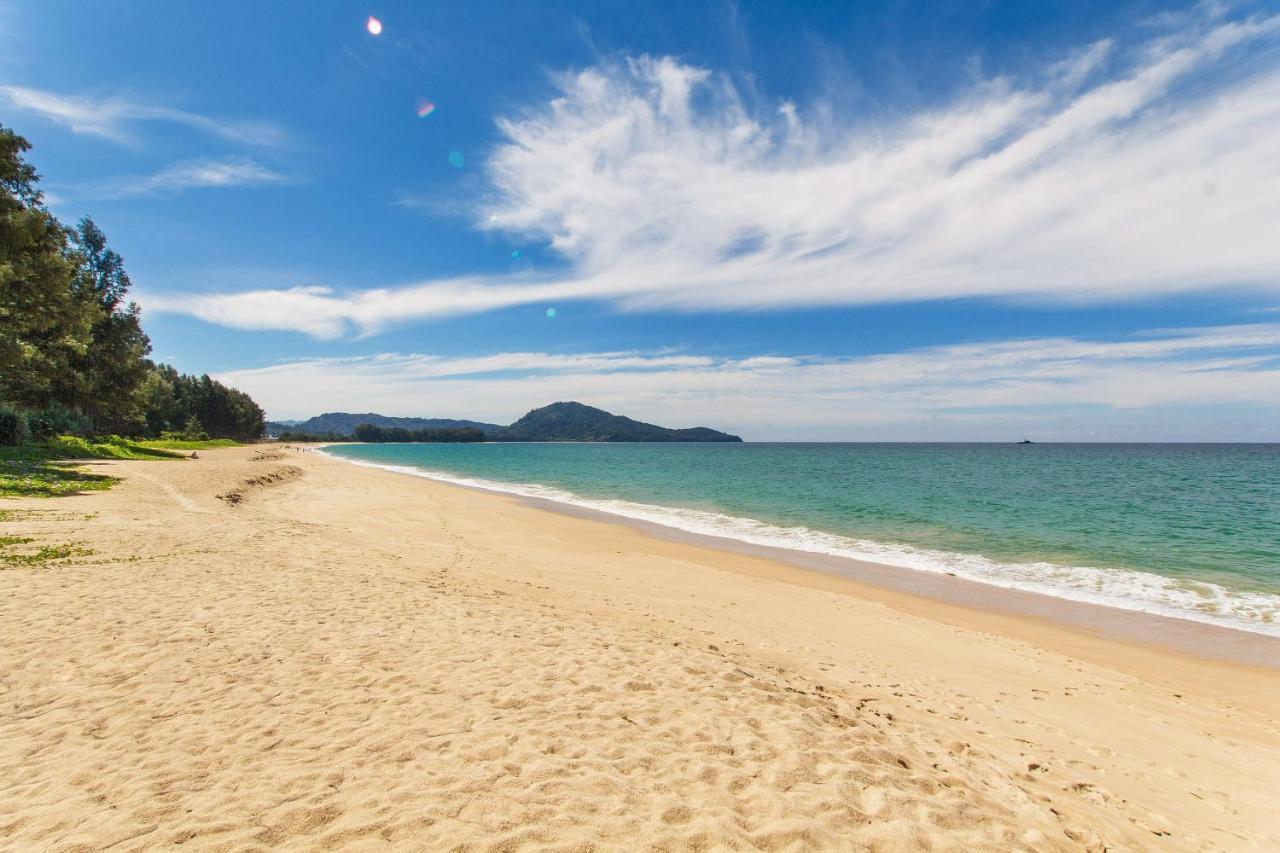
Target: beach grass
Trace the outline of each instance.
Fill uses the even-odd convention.
[[[165,448],[149,446],[142,442],[137,442],[115,436],[97,439],[92,439],[76,436],[62,435],[39,442],[34,442],[13,447],[0,448],[0,462],[46,462],[56,460],[91,459],[182,459],[182,455]]]
[[[36,543],[33,538],[16,536],[0,536],[0,568],[19,567],[35,567],[75,557],[86,556],[93,554],[92,549],[70,544],[45,545]]]
[[[114,436],[97,440],[65,435],[14,447],[0,447],[0,498],[52,497],[108,489],[120,481],[117,477],[89,472],[74,464],[75,460],[98,459],[150,460],[168,460],[185,458],[185,454],[174,451],[235,446],[235,442],[226,439],[201,441],[163,440],[134,441]]]
[[[215,439],[195,440],[173,439],[149,439],[135,442],[139,446],[151,449],[174,450],[199,450],[217,448],[242,446],[240,442],[230,439]]]
[[[120,482],[118,478],[86,471],[72,464],[52,460],[0,459],[0,498],[20,498],[53,497],[108,489]]]

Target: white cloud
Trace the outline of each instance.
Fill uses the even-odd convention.
[[[78,133],[93,135],[124,143],[132,140],[132,125],[141,122],[155,121],[179,124],[233,142],[257,145],[277,145],[285,140],[285,132],[273,123],[261,121],[232,121],[216,119],[183,110],[142,104],[120,97],[96,98],[80,95],[67,95],[31,88],[0,84],[0,97],[14,109],[40,116]]]
[[[223,159],[202,159],[175,163],[153,174],[126,177],[113,180],[97,188],[94,194],[103,197],[116,198],[175,193],[194,188],[221,188],[265,185],[285,182],[289,179],[283,174],[253,161],[240,158]],[[293,299],[301,289],[287,290],[284,298]]]
[[[1223,437],[1232,406],[1245,414],[1238,437],[1280,439],[1280,323],[1152,332],[1116,341],[1046,338],[963,344],[851,358],[757,356],[729,358],[683,353],[602,352],[570,355],[520,352],[456,358],[398,354],[305,360],[227,373],[220,377],[253,395],[276,417],[303,417],[331,410],[378,411],[386,414],[474,418],[507,424],[529,409],[556,400],[575,399],[638,418],[674,426],[707,425],[741,433],[750,438],[1008,438],[1011,430],[1064,439],[1092,437],[1099,426],[1121,431],[1099,437],[1125,437],[1124,429],[1148,428],[1143,438]],[[1199,426],[1206,430],[1196,436],[1184,433]]]
[[[338,338],[354,325],[370,334],[399,319],[480,311],[517,304],[523,299],[524,286],[510,282],[497,286],[478,278],[460,278],[415,288],[368,290],[342,296],[323,286],[305,286],[282,289],[267,289],[230,294],[138,293],[138,302],[148,311],[190,314],[228,327],[253,330],[288,329],[323,338]],[[537,288],[541,298],[570,298],[587,295],[586,291],[571,282]]]
[[[1205,19],[1127,50],[1103,41],[1047,66],[1033,81],[990,80],[933,112],[886,124],[809,121],[789,103],[769,115],[752,114],[726,77],[667,58],[640,58],[557,77],[555,98],[498,124],[503,138],[486,165],[490,188],[476,227],[545,243],[568,263],[566,274],[477,277],[361,291],[320,293],[304,289],[168,297],[149,306],[243,328],[289,329],[332,337],[354,329],[367,334],[403,321],[571,299],[605,300],[625,309],[751,310],[967,297],[1093,302],[1229,288],[1280,291],[1280,173],[1274,149],[1280,134],[1280,71],[1275,62],[1280,16],[1225,22]]]

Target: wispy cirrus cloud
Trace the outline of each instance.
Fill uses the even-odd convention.
[[[1231,425],[1223,407],[1235,407],[1241,415],[1238,438],[1277,439],[1280,417],[1280,323],[1149,332],[1118,340],[1096,341],[1074,338],[1037,338],[960,344],[849,358],[764,355],[730,358],[682,352],[609,352],[570,354],[515,352],[466,357],[402,354],[304,360],[224,374],[221,378],[249,392],[279,418],[314,415],[315,399],[324,399],[326,408],[408,415],[470,417],[507,423],[534,406],[571,398],[673,426],[707,424],[758,439],[795,437],[1008,438],[1010,430],[1030,430],[1040,437],[1081,438],[1086,424],[1115,430],[1106,437],[1123,436],[1127,424],[1146,438],[1194,438],[1195,417],[1167,418],[1169,407],[1202,412],[1220,437]],[[1072,412],[1090,415],[1070,424]]]
[[[91,194],[106,198],[123,198],[156,195],[173,195],[189,189],[246,187],[285,183],[289,177],[255,161],[241,158],[220,159],[200,159],[176,163],[149,175],[127,176],[110,181],[90,190]]]
[[[1275,293],[1280,286],[1280,242],[1272,233],[1280,215],[1280,172],[1273,141],[1280,137],[1280,15],[1232,20],[1179,18],[1179,29],[1137,46],[1100,41],[1021,79],[987,80],[935,110],[887,122],[859,121],[841,127],[782,102],[768,115],[751,111],[727,77],[668,58],[639,57],[556,77],[554,97],[498,124],[502,139],[487,162],[488,190],[476,213],[477,228],[544,244],[563,259],[567,272],[439,280],[361,291],[298,289],[157,297],[150,306],[240,328],[295,330],[321,336],[376,332],[397,322],[569,299],[605,300],[624,310],[760,310],[965,297],[1071,302],[1093,302],[1233,288]]]
[[[134,140],[136,124],[150,122],[163,122],[181,125],[235,143],[269,146],[283,143],[288,138],[284,130],[272,122],[218,119],[192,112],[168,107],[145,104],[119,96],[100,97],[62,94],[40,89],[0,84],[0,97],[13,109],[38,116],[79,133],[92,135],[123,143]]]

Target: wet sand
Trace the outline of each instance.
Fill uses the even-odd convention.
[[[974,610],[987,614],[1003,614],[1033,618],[1043,624],[1026,635],[1044,641],[1046,630],[1069,626],[1076,633],[1131,642],[1188,655],[1280,670],[1280,637],[1190,620],[1064,599],[1039,593],[998,587],[964,578],[831,555],[753,544],[729,538],[697,533],[545,499],[517,497],[522,504],[570,516],[629,526],[655,537],[764,559],[812,571],[789,579],[807,585],[823,585],[822,579],[810,576],[816,572],[853,582],[844,589],[861,597],[887,601],[910,611],[921,599],[956,606],[949,620],[964,623]],[[926,608],[921,614],[940,618],[940,610]],[[1005,630],[1018,631],[1018,623],[1009,623]],[[828,588],[839,589],[842,584],[827,584]],[[770,574],[781,576],[776,566]]]

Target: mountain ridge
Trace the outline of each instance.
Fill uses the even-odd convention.
[[[287,421],[271,421],[266,424],[269,433],[292,432],[316,434],[353,435],[356,426],[364,423],[386,428],[400,428],[414,430],[454,428],[474,428],[486,433],[503,429],[501,425],[458,419],[387,416],[375,413],[328,412],[305,420]]]
[[[559,401],[530,411],[509,426],[469,420],[386,416],[375,413],[330,412],[290,424],[268,421],[268,432],[277,435],[283,432],[322,435],[353,435],[356,426],[366,423],[381,427],[420,430],[455,428],[472,428],[482,431],[488,440],[537,442],[546,441],[619,442],[742,442],[740,437],[706,427],[674,429],[639,421],[574,401]]]
[[[507,428],[502,435],[508,440],[522,441],[657,442],[691,441],[696,442],[742,442],[740,437],[704,427],[673,429],[638,421],[577,402],[562,401],[532,410]]]

